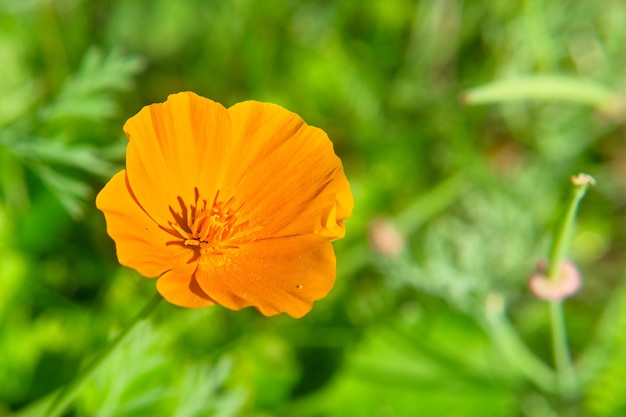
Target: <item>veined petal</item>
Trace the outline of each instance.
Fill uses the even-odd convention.
[[[256,219],[263,226],[258,235],[261,239],[300,234],[317,233],[330,239],[342,238],[346,232],[342,222],[350,216],[353,205],[353,198],[340,160],[334,153],[332,143],[322,130],[308,125],[297,115],[275,104],[248,101],[234,105],[228,109],[233,126],[235,159],[227,161],[229,174],[225,179],[226,188],[245,204],[243,209],[248,217]]]
[[[181,265],[163,274],[157,281],[157,289],[164,298],[171,303],[183,307],[194,308],[214,305],[215,303],[200,287],[195,277],[196,271],[198,264],[196,261],[191,263]]]
[[[181,210],[179,199],[188,204],[193,203],[197,189],[203,195],[214,196],[226,173],[226,165],[223,161],[231,159],[232,128],[227,110],[220,104],[192,93],[186,92],[169,96],[166,102],[145,107],[125,124],[124,130],[129,139],[126,158],[129,182],[137,199],[145,210],[160,224],[166,226],[172,219],[171,210]]]
[[[172,235],[163,230],[142,208],[135,199],[128,185],[126,170],[121,170],[106,185],[96,198],[96,205],[105,215],[108,233],[115,242],[118,260],[122,265],[130,267],[147,277],[156,277],[169,270],[179,263],[185,263],[194,255],[193,251],[179,244],[171,244],[175,239]]]
[[[269,316],[284,312],[296,318],[301,317],[310,311],[313,302],[324,297],[333,286],[335,277],[335,258],[332,245],[328,240],[320,236],[312,234],[256,241],[221,255],[203,255],[196,273],[196,277],[200,286],[209,297],[225,307],[236,310],[253,305],[265,315]]]
[[[299,116],[271,103],[245,102],[226,109],[219,104],[191,93],[171,95],[166,102],[145,107],[124,126],[129,142],[126,161],[128,169],[116,175],[98,196],[97,205],[105,213],[109,235],[115,240],[119,261],[146,276],[160,276],[156,289],[171,303],[186,307],[201,307],[217,303],[232,309],[254,306],[267,316],[284,312],[300,318],[311,309],[313,302],[325,296],[333,285],[335,277],[335,258],[330,241],[344,236],[344,221],[351,215],[353,198],[340,160],[334,153],[332,144],[323,131],[307,125]]]

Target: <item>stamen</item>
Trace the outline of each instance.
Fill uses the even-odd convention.
[[[236,204],[236,199],[232,196],[225,201],[218,201],[220,191],[216,192],[212,205],[208,206],[207,200],[201,199],[196,189],[196,197],[193,205],[189,205],[187,210],[183,205],[182,199],[181,204],[182,214],[176,218],[177,221],[170,224],[173,230],[179,234],[186,246],[201,248],[203,252],[220,253],[224,250],[239,248],[237,244],[231,242],[242,231],[250,229],[250,221],[239,222],[237,213],[242,206]]]
[[[186,231],[180,226],[176,223],[170,222],[170,225],[181,237],[186,238],[191,238],[194,236],[193,235]]]

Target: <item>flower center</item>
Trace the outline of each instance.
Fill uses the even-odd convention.
[[[182,215],[175,215],[176,222],[171,222],[170,226],[179,234],[186,246],[199,248],[204,252],[222,253],[226,249],[233,249],[239,247],[232,242],[242,230],[248,230],[249,221],[240,221],[237,212],[242,208],[235,206],[234,196],[225,201],[219,201],[219,190],[211,204],[204,199],[200,200],[197,189],[195,204],[188,207],[179,199],[182,209]]]

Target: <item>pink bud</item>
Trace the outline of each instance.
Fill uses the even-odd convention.
[[[547,267],[547,262],[541,259],[538,263],[535,271],[528,281],[528,286],[531,292],[538,298],[551,301],[559,301],[569,297],[576,293],[582,286],[582,278],[577,268],[571,261],[567,260],[562,262],[559,274],[555,279],[548,278],[545,274]]]
[[[383,255],[394,258],[400,255],[403,251],[405,247],[405,241],[404,237],[388,219],[383,217],[379,217],[371,221],[369,229],[369,238],[370,244],[373,250]]]

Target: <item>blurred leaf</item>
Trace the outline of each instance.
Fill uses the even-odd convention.
[[[59,140],[48,140],[41,138],[31,138],[29,141],[23,138],[20,140],[15,140],[11,143],[7,145],[12,153],[27,163],[33,163],[49,165],[59,165],[77,169],[88,173],[105,177],[111,174],[113,167],[109,162],[99,157],[99,153],[96,147],[85,145],[71,145]]]
[[[285,339],[269,334],[264,334],[256,337],[247,339],[245,344],[239,345],[237,353],[239,358],[234,369],[232,382],[238,385],[247,387],[249,391],[254,393],[253,401],[256,409],[264,409],[274,407],[279,404],[283,404],[289,397],[290,392],[298,378],[299,374],[295,361],[293,348]]]
[[[463,198],[451,212],[425,226],[421,234],[418,249],[414,258],[408,255],[394,259],[374,258],[375,264],[391,285],[407,285],[443,299],[459,310],[479,317],[486,295],[495,289],[518,288],[534,265],[535,260],[542,256],[542,248],[538,241],[544,233],[536,224],[546,220],[545,216],[554,200],[549,197],[541,198],[542,188],[520,181],[515,192],[493,185],[489,190],[477,188],[465,191]]]
[[[0,95],[0,127],[4,126],[16,121],[19,117],[24,117],[24,115],[35,103],[42,96],[41,85],[37,82],[32,80],[16,87],[12,90]]]
[[[28,192],[25,175],[24,168],[20,160],[5,149],[4,150],[0,139],[0,194],[3,198],[7,208],[11,211],[16,210],[25,209],[28,204]]]
[[[237,389],[226,389],[225,384],[232,371],[233,361],[228,357],[223,357],[212,365],[205,362],[173,366],[171,362],[177,360],[181,356],[169,356],[165,353],[163,343],[160,343],[160,333],[150,323],[142,323],[133,333],[107,360],[77,399],[79,415],[104,417],[108,416],[123,417],[138,416],[173,417],[235,416],[244,404],[245,394]]]
[[[621,345],[612,355],[611,360],[598,376],[589,385],[586,395],[586,407],[590,416],[599,417],[620,417],[626,415],[626,341],[622,341]]]
[[[240,414],[246,399],[246,392],[240,389],[221,391],[232,372],[234,363],[231,358],[224,356],[212,368],[205,364],[199,364],[188,368],[184,374],[177,400],[177,407],[171,415],[173,417],[199,417],[207,415],[208,410],[212,411],[211,415],[218,417],[232,417]],[[206,400],[213,397],[213,404]]]
[[[131,84],[132,79],[143,67],[143,61],[136,57],[125,56],[116,51],[111,52],[105,56],[99,49],[92,48],[85,54],[80,68],[73,78],[69,79],[53,103],[42,110],[42,119],[48,121],[72,117],[91,119],[101,119],[113,116],[118,107],[112,97],[110,93],[127,89]]]
[[[563,101],[583,104],[602,109],[611,107],[616,99],[620,99],[615,92],[599,82],[565,75],[536,75],[495,81],[482,86],[473,88],[466,91],[461,95],[461,102],[471,105],[497,103],[510,101],[531,100],[546,100]]]
[[[626,357],[626,286],[623,285],[611,300],[606,308],[596,334],[593,339],[594,343],[590,344],[589,349],[580,359],[578,368],[582,378],[588,386],[585,401],[586,407],[591,416],[604,417],[618,417],[626,414]]]
[[[39,176],[70,214],[73,218],[78,218],[83,214],[84,208],[84,203],[93,192],[87,183],[78,179],[73,176],[66,175],[59,172],[46,165],[36,163],[30,166]]]
[[[73,145],[75,137],[67,135],[68,127],[64,127],[61,134],[45,139],[37,136],[34,131],[51,131],[52,122],[66,120],[70,117],[97,120],[112,116],[117,108],[111,94],[129,87],[133,76],[142,69],[142,61],[135,57],[126,56],[114,51],[106,55],[94,48],[86,53],[79,71],[72,79],[68,80],[62,90],[51,104],[41,110],[38,122],[42,125],[37,129],[21,122],[0,132],[0,148],[15,158],[6,160],[4,164],[12,172],[3,172],[2,191],[7,202],[14,208],[25,207],[26,183],[19,167],[10,167],[17,161],[27,166],[39,176],[72,216],[76,218],[82,215],[85,202],[93,192],[84,174],[108,177],[116,168],[100,156],[103,152],[92,145]],[[0,112],[0,124],[12,122],[37,99],[37,83],[28,83],[9,95],[0,97],[0,111],[5,105],[10,111]],[[9,106],[16,101],[18,105]]]
[[[290,416],[307,416],[334,415],[349,417],[371,417],[384,415],[399,416],[427,416],[431,417],[461,415],[465,417],[516,416],[516,410],[512,408],[514,392],[514,382],[499,377],[506,374],[501,366],[498,352],[494,350],[482,332],[465,317],[438,311],[436,317],[427,317],[420,320],[420,311],[409,307],[400,312],[392,322],[370,328],[362,342],[353,348],[345,368],[319,392],[302,399],[288,412]]]

